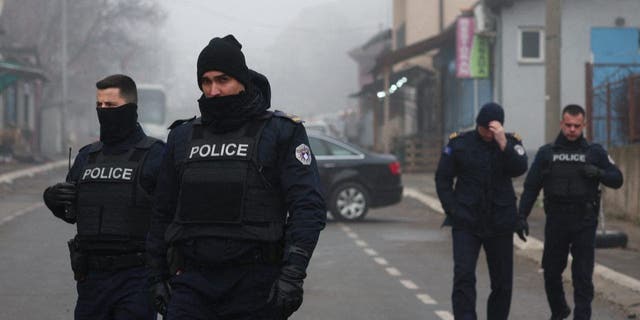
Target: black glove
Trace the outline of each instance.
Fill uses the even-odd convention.
[[[525,242],[527,241],[526,236],[530,235],[529,234],[529,226],[527,220],[523,217],[519,217],[516,223],[515,231],[518,236],[521,240]]]
[[[273,305],[277,310],[281,311],[285,319],[287,318],[301,306],[303,299],[303,280],[306,276],[305,271],[300,267],[293,265],[286,265],[281,269],[281,273],[279,277],[275,282],[272,288],[268,299],[268,303]]]
[[[587,178],[592,179],[600,179],[604,174],[604,170],[603,170],[592,164],[587,164],[583,166],[582,171],[582,175]]]
[[[77,190],[75,184],[66,182],[61,182],[63,183],[58,183],[46,189],[43,195],[45,203],[49,206],[54,207],[60,207],[72,205],[75,201],[77,196]]]
[[[157,281],[151,285],[150,290],[151,297],[152,303],[156,311],[162,315],[166,316],[168,306],[171,294],[171,287],[167,281]]]

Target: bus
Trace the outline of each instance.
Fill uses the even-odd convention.
[[[138,92],[138,121],[147,135],[156,138],[166,141],[168,134],[166,95],[163,86],[158,84],[141,84],[137,86]]]

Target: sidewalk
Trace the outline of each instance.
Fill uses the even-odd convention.
[[[594,273],[594,281],[597,294],[601,294],[607,299],[625,308],[629,314],[640,315],[640,227],[630,222],[611,219],[607,219],[606,224],[607,230],[613,230],[625,232],[629,239],[627,248],[603,249],[596,249],[596,267]],[[528,219],[530,227],[530,239],[525,244],[518,239],[514,241],[516,248],[516,254],[522,255],[540,263],[542,246],[544,238],[544,212],[542,207],[535,207]],[[405,196],[414,196],[410,190],[414,190],[427,196],[421,199],[426,204],[436,207],[436,211],[442,212],[436,193],[433,173],[421,174],[411,174],[403,174],[403,183],[405,187]],[[521,194],[524,177],[520,177],[514,180],[514,185],[517,194]],[[570,278],[566,271],[565,278]]]

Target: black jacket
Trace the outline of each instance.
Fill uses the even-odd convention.
[[[519,206],[519,213],[526,218],[530,213],[540,191],[543,187],[545,178],[549,178],[545,174],[549,165],[552,160],[554,146],[560,146],[567,149],[580,149],[584,151],[586,155],[586,164],[592,164],[603,170],[604,174],[599,181],[594,181],[589,187],[593,189],[591,193],[596,195],[599,183],[612,188],[618,188],[622,186],[623,182],[623,177],[621,172],[614,164],[611,160],[606,151],[601,145],[594,143],[589,143],[583,136],[577,140],[572,142],[567,140],[561,132],[553,143],[542,146],[538,151],[525,180],[523,192]]]
[[[142,166],[141,176],[139,181],[140,185],[149,195],[153,195],[156,185],[156,180],[160,166],[164,144],[162,141],[158,140],[158,142],[153,144],[149,150]],[[120,154],[126,152],[147,136],[138,124],[135,131],[122,141],[112,145],[103,145],[102,152],[106,155],[111,155]],[[82,173],[81,170],[87,163],[89,159],[90,144],[80,149],[75,159],[73,164],[66,177],[66,181],[76,183],[80,178]],[[53,206],[45,201],[45,203],[55,216],[67,222],[72,224],[76,223],[76,218],[70,218],[65,217],[65,208]]]
[[[447,218],[444,224],[450,224],[455,228],[461,228],[482,236],[489,236],[513,232],[516,215],[516,198],[511,178],[522,175],[527,170],[527,156],[518,135],[507,134],[507,144],[504,151],[500,150],[498,145],[495,141],[487,142],[483,141],[477,130],[450,135],[450,141],[444,149],[439,162],[435,177],[436,189]]]
[[[263,169],[262,173],[271,186],[277,189],[283,197],[288,214],[284,231],[281,240],[285,247],[296,246],[311,254],[316,246],[320,231],[324,228],[326,220],[326,208],[322,194],[316,161],[314,157],[310,165],[305,165],[296,158],[296,148],[302,144],[309,145],[305,129],[300,121],[292,118],[281,112],[275,112],[269,115],[264,114],[268,119],[258,143],[258,163]],[[181,164],[188,155],[184,146],[188,145],[193,127],[193,118],[175,126],[170,133],[165,150],[154,201],[154,211],[151,223],[151,229],[147,242],[147,247],[154,270],[151,277],[168,277],[167,255],[168,245],[165,237],[167,228],[174,218],[179,193],[180,179],[179,172]],[[263,245],[254,241],[213,238],[201,238],[180,244],[185,258],[203,261],[207,263],[227,263]],[[254,72],[252,82],[260,91],[263,101],[268,107],[270,94],[268,82],[264,76]],[[214,211],[215,203],[210,199],[201,199],[205,202],[209,203]],[[305,269],[308,261],[304,259],[298,262]]]

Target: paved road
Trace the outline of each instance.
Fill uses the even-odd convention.
[[[309,270],[309,277],[305,285],[305,304],[292,319],[452,319],[450,312],[451,269],[451,237],[448,229],[440,229],[441,215],[427,210],[420,202],[406,197],[402,203],[392,207],[372,211],[365,222],[346,224],[331,222],[323,232]],[[64,177],[64,170],[57,171],[18,181],[0,187],[0,250],[2,257],[0,264],[0,319],[71,319],[76,295],[69,266],[66,242],[75,232],[74,227],[55,219],[40,203],[43,187]],[[516,274],[511,319],[544,319],[548,317],[541,276],[536,265],[529,260],[516,257],[515,274]],[[481,256],[478,268],[478,312],[483,319],[489,283],[484,256]],[[598,298],[594,304],[594,319],[625,319],[621,311]]]

